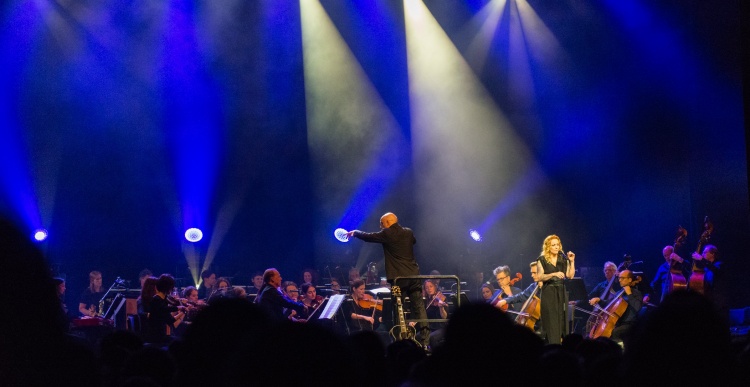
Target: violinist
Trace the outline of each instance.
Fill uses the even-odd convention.
[[[172,337],[167,334],[167,327],[171,327],[171,333],[182,322],[185,317],[184,309],[174,313],[174,308],[170,306],[167,300],[167,295],[173,290],[175,283],[174,278],[169,274],[163,274],[157,279],[156,286],[156,293],[152,298],[150,305],[150,312],[147,321],[147,326],[145,339],[152,343],[163,343],[171,341]]]
[[[625,312],[617,321],[610,337],[614,341],[622,341],[627,334],[635,320],[643,304],[643,296],[640,290],[635,286],[637,282],[633,272],[629,270],[624,270],[618,274],[618,281],[624,292],[621,297],[626,301],[628,305]]]
[[[299,317],[305,319],[306,319],[320,306],[323,301],[323,297],[316,294],[316,287],[312,283],[308,282],[300,285],[301,293],[299,300],[306,306],[307,312],[305,313],[301,313]]]
[[[446,296],[439,290],[438,286],[433,279],[424,280],[423,291],[425,301],[427,317],[429,319],[447,319],[449,306],[446,300]],[[435,348],[444,342],[444,333],[446,322],[429,322],[430,332],[430,348]]]
[[[299,293],[298,287],[296,283],[292,281],[285,281],[282,285],[282,291],[286,299],[295,301],[300,298]],[[295,322],[306,322],[307,320],[300,317],[296,310],[289,308],[284,309],[284,313],[290,321]]]
[[[604,306],[611,301],[614,296],[621,288],[617,279],[617,267],[611,260],[604,263],[604,270],[605,280],[597,284],[588,295],[590,305],[598,304],[600,306]]]
[[[352,282],[351,294],[352,302],[347,304],[349,307],[347,313],[351,320],[350,328],[356,331],[374,331],[382,320],[381,311],[382,313],[382,300],[376,300],[370,295],[365,293],[365,281],[361,279],[357,279]]]
[[[513,286],[511,278],[511,272],[509,266],[505,265],[496,267],[493,271],[493,275],[495,276],[498,286],[498,288],[501,292],[500,297],[502,299],[515,295],[522,292],[520,288]],[[513,305],[508,305],[509,309],[515,310]]]

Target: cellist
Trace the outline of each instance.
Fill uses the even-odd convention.
[[[614,262],[608,261],[604,265],[604,270],[605,280],[597,284],[588,295],[589,299],[589,304],[592,305],[599,304],[600,306],[604,306],[611,301],[615,294],[621,289],[617,280],[616,281],[617,273],[617,267]]]
[[[628,306],[623,314],[617,321],[610,337],[613,341],[622,341],[627,334],[635,320],[643,304],[643,296],[640,290],[635,286],[637,281],[631,270],[624,270],[618,274],[618,281],[623,290],[622,297]]]
[[[503,305],[516,306],[520,309],[521,307],[536,290],[538,286],[541,286],[541,282],[539,282],[538,270],[537,265],[537,261],[532,261],[529,265],[531,276],[534,282],[533,282],[524,290],[518,293],[500,300],[494,306],[503,310]]]

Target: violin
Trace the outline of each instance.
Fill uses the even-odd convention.
[[[357,300],[357,304],[361,307],[365,309],[369,309],[373,308],[378,311],[382,311],[382,301],[373,299],[371,295],[365,294],[364,298],[359,300]]]
[[[438,291],[433,298],[428,306],[444,307],[447,306],[446,300],[446,296],[440,291]]]

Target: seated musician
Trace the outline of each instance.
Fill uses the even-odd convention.
[[[605,280],[597,284],[588,295],[590,305],[598,304],[600,307],[604,307],[611,301],[615,294],[621,290],[619,283],[615,277],[618,275],[617,271],[617,267],[614,262],[606,261],[604,265]]]
[[[382,318],[375,305],[379,302],[383,302],[380,300],[375,300],[370,296],[365,293],[365,281],[362,279],[356,279],[352,281],[351,293],[352,301],[347,303],[345,312],[351,321],[350,328],[354,331],[373,331],[378,324],[382,322]],[[367,307],[370,303],[374,307]]]
[[[78,311],[84,316],[93,317],[97,316],[100,301],[105,294],[102,285],[102,274],[98,271],[91,271],[89,274],[89,278],[90,284],[83,292],[80,297]]]
[[[625,312],[618,319],[610,337],[614,341],[622,341],[627,334],[635,320],[643,304],[643,296],[640,290],[636,288],[637,281],[632,271],[628,270],[623,270],[618,276],[618,280],[620,285],[624,291],[622,298],[626,301],[628,305]]]
[[[439,289],[434,279],[427,279],[423,285],[423,293],[425,300],[427,319],[447,319],[449,314],[449,306],[445,297]],[[446,322],[429,322],[430,334],[430,348],[435,348],[444,342],[444,334]],[[410,325],[414,326],[413,321]]]
[[[504,265],[498,267],[493,270],[498,286],[501,292],[500,297],[502,299],[521,293],[523,291],[519,288],[511,285],[511,272],[509,266]],[[509,309],[515,310],[515,306],[512,304],[507,304]]]
[[[141,289],[141,293],[137,300],[137,310],[138,314],[147,317],[150,310],[149,306],[151,301],[156,293],[156,288],[157,278],[152,276],[144,279],[143,285]]]
[[[533,261],[529,264],[530,272],[531,276],[534,281],[527,288],[522,291],[515,294],[502,299],[493,306],[502,309],[504,305],[517,306],[516,310],[521,308],[520,307],[529,298],[536,288],[539,281],[537,261]]]
[[[281,287],[283,294],[288,300],[296,302],[299,298],[299,291],[298,287],[295,282],[291,281],[284,281]],[[289,320],[293,322],[306,322],[305,318],[301,318],[299,314],[295,310],[291,308],[285,308],[284,313]]]
[[[482,300],[486,303],[490,303],[491,302],[493,297],[492,297],[495,291],[494,287],[490,284],[486,283],[481,285],[480,290]]]
[[[317,296],[316,287],[311,283],[307,282],[300,285],[301,292],[300,301],[306,306],[307,312],[299,314],[302,319],[308,319],[313,312],[320,306],[323,300],[322,296]]]
[[[270,268],[265,271],[263,276],[264,280],[264,284],[262,290],[255,299],[254,302],[266,310],[271,318],[281,321],[288,319],[285,313],[285,309],[292,309],[299,313],[305,312],[305,306],[300,302],[291,300],[284,296],[280,288],[282,282],[282,278],[278,270],[274,268]]]
[[[171,327],[170,332],[174,332],[175,328],[185,319],[186,311],[183,309],[178,310],[168,302],[167,297],[175,287],[175,279],[169,274],[161,274],[156,282],[156,293],[153,297],[150,303],[150,311],[147,321],[147,326],[144,339],[148,342],[155,343],[162,343],[169,342],[172,337],[167,334],[167,327]]]
[[[201,282],[199,285],[199,293],[198,295],[199,299],[206,300],[214,293],[217,280],[216,275],[212,270],[204,270],[201,274]]]

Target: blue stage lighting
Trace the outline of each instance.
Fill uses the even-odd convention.
[[[47,230],[43,229],[38,229],[34,232],[33,237],[37,242],[41,242],[45,240],[48,236],[48,234]]]
[[[188,241],[193,242],[197,242],[201,240],[203,236],[203,234],[201,230],[197,228],[191,228],[185,231],[185,237]]]
[[[477,242],[479,242],[482,240],[482,236],[481,235],[477,230],[473,229],[471,229],[470,231],[469,229],[469,234],[472,239]]]

